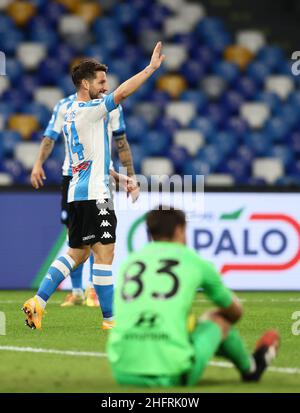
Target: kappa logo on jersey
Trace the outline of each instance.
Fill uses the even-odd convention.
[[[106,239],[113,238],[111,234],[108,232],[104,232],[104,233],[101,238],[101,239],[105,238]]]
[[[106,220],[105,220],[101,223],[100,227],[111,227],[112,225]]]
[[[109,211],[106,209],[100,209],[98,216],[102,215],[101,216],[109,215]]]

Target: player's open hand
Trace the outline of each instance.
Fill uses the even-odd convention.
[[[162,63],[165,58],[165,55],[162,55],[161,52],[162,46],[162,42],[158,42],[155,47],[153,51],[150,63],[150,67],[155,70],[156,70],[160,67]]]
[[[37,164],[33,167],[31,174],[31,182],[32,186],[36,189],[38,189],[43,186],[44,186],[43,180],[47,179],[44,171],[41,165]]]

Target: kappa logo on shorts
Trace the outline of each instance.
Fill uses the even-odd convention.
[[[104,233],[101,238],[101,239],[105,238],[106,239],[113,238],[111,234],[108,232],[104,232]]]
[[[100,227],[111,227],[112,225],[106,220],[105,220],[101,223]]]
[[[109,211],[106,209],[100,209],[98,216],[103,215],[101,216],[109,215]]]

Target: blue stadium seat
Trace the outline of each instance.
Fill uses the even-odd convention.
[[[4,153],[6,157],[12,157],[14,153],[14,149],[16,144],[21,141],[21,136],[18,132],[10,130],[5,130],[7,131],[0,132],[0,136],[3,143],[3,147]]]
[[[221,100],[222,105],[226,108],[231,115],[236,114],[238,114],[240,110],[240,106],[244,103],[245,99],[243,94],[237,91],[233,90],[228,90],[222,95]]]
[[[250,165],[252,164],[252,162],[256,156],[255,151],[247,145],[243,144],[244,145],[240,145],[237,149],[236,155],[238,159],[241,159],[243,163]]]
[[[288,123],[284,118],[279,116],[275,116],[268,120],[265,125],[264,130],[265,134],[266,134],[274,141],[284,141],[289,133],[291,129],[290,125]]]
[[[30,99],[30,95],[25,95],[25,94],[24,90],[22,95],[22,92],[21,94],[19,89],[9,89],[4,92],[2,96],[2,100],[5,102],[9,102],[15,112],[19,112],[23,109]]]
[[[300,126],[300,109],[293,105],[286,103],[288,104],[281,105],[279,110],[278,113],[281,118],[289,125],[291,129],[294,129]]]
[[[85,50],[85,56],[94,58],[101,62],[102,63],[104,63],[109,66],[109,71],[110,69],[110,62],[111,64],[110,55],[109,53],[103,44],[94,44],[93,45],[89,45]]]
[[[228,117],[228,114],[227,109],[224,105],[216,103],[209,103],[206,107],[204,112],[204,116],[206,116],[216,125],[220,128],[224,125]]]
[[[290,167],[294,162],[295,158],[294,159],[294,154],[291,148],[285,145],[276,145],[271,148],[269,155],[270,157],[279,158],[282,162],[285,167],[286,168]]]
[[[12,84],[16,83],[19,80],[23,73],[23,69],[22,66],[19,61],[15,58],[9,58],[9,56],[6,60],[6,72]]]
[[[255,99],[256,100],[260,102],[262,102],[268,105],[270,109],[273,113],[278,113],[279,110],[281,106],[281,102],[279,96],[273,92],[264,91],[260,91],[257,95]]]
[[[263,178],[253,177],[250,176],[245,182],[245,184],[252,186],[264,186],[268,183]]]
[[[205,146],[198,151],[197,156],[196,156],[198,160],[208,163],[211,166],[212,170],[216,170],[220,164],[225,154],[221,152],[220,148],[216,145],[210,145]]]
[[[56,59],[56,58],[49,57],[44,60],[40,64],[37,72],[40,80],[42,84],[49,85],[56,85],[62,74],[66,69],[65,65],[61,62]]]
[[[156,123],[155,126],[157,129],[158,130],[168,135],[173,135],[176,131],[180,129],[180,125],[178,121],[167,116],[162,116],[164,117],[159,118]]]
[[[14,29],[9,31],[5,31],[5,32],[0,34],[0,50],[5,51],[6,55],[10,55],[11,56],[15,54],[18,44],[23,41],[24,37],[24,35],[21,31],[17,29]]]
[[[141,138],[141,142],[143,149],[147,155],[148,156],[166,156],[171,143],[171,136],[165,133],[160,132],[155,130],[153,132],[153,130],[149,132],[144,134],[142,140]]]
[[[64,96],[68,96],[75,93],[76,91],[76,90],[70,75],[68,74],[63,75],[63,73],[60,78],[59,78],[57,82],[57,86],[63,91]]]
[[[300,108],[300,90],[296,90],[290,94],[287,102],[297,107],[298,108]]]
[[[242,138],[249,131],[249,127],[247,121],[237,116],[233,116],[233,117],[228,118],[225,125],[225,129],[234,133],[238,138]]]
[[[131,77],[135,74],[135,71],[133,65],[128,64],[124,64],[124,60],[120,58],[116,59],[113,59],[110,64],[109,69],[110,73],[114,74],[119,78],[120,82],[123,82]]]
[[[153,0],[149,0],[144,3],[143,15],[147,17],[147,16],[151,18],[151,19],[154,23],[156,28],[162,28],[164,22],[167,17],[172,15],[172,13],[169,8],[163,5],[153,3]]]
[[[211,143],[215,146],[217,151],[219,151],[221,155],[226,157],[231,156],[232,156],[238,145],[238,137],[233,133],[229,131],[222,131],[212,136]]]
[[[264,84],[265,80],[270,73],[271,73],[271,69],[263,63],[259,61],[251,62],[247,69],[247,75],[258,83],[262,85]]]
[[[233,63],[224,61],[217,61],[213,66],[213,72],[217,75],[222,77],[228,84],[232,84],[233,83],[238,79],[239,75],[239,70],[238,66]]]
[[[195,177],[197,175],[207,175],[215,171],[214,170],[214,169],[210,163],[199,159],[195,159],[190,162],[185,163],[184,167],[183,168],[183,174]]]
[[[242,76],[244,77],[240,77],[235,83],[234,86],[236,90],[244,96],[246,100],[250,100],[254,98],[257,94],[259,89],[257,84],[255,80],[254,80],[248,76]]]
[[[32,102],[25,106],[23,112],[27,114],[34,115],[37,117],[39,123],[42,128],[46,128],[47,125],[50,120],[51,116],[51,112],[44,106],[38,103],[34,102]]]
[[[44,28],[40,28],[42,29],[31,29],[29,36],[30,40],[30,41],[43,43],[48,47],[55,47],[59,42],[60,41],[57,33],[54,31],[50,29]]]
[[[222,170],[220,172],[230,173],[234,178],[235,182],[238,184],[242,184],[246,183],[248,178],[250,175],[250,167],[248,163],[243,161],[242,159],[236,158],[229,158],[223,166]]]
[[[191,158],[188,153],[186,148],[180,147],[182,146],[180,146],[174,145],[170,146],[167,154],[167,157],[172,160],[176,173],[181,174],[183,173],[183,169],[186,164],[191,162]]]
[[[45,162],[44,167],[45,174],[47,178],[47,184],[59,184],[61,181],[61,176],[62,174],[61,169],[62,165],[62,161],[59,159],[50,158]]]
[[[38,77],[32,74],[25,74],[20,78],[19,93],[20,93],[26,96],[27,100],[28,98],[32,99],[35,90],[40,84]]]
[[[213,121],[209,119],[205,116],[201,117],[197,117],[192,120],[189,125],[190,128],[193,129],[197,130],[203,134],[205,138],[209,140],[215,134],[217,129],[216,126]]]
[[[282,61],[285,57],[284,56],[283,50],[277,47],[266,46],[259,50],[257,57],[257,60],[261,62],[272,70],[275,70],[279,68]]]
[[[49,48],[48,55],[50,57],[56,59],[67,69],[69,64],[70,64],[76,55],[76,51],[75,50],[72,46],[65,43],[61,43],[56,45]],[[87,56],[91,56],[89,55],[87,54]]]
[[[198,113],[201,114],[201,113],[203,109],[207,104],[208,100],[206,95],[200,90],[194,90],[190,89],[192,90],[187,90],[182,93],[180,97],[180,101],[192,102],[194,105]]]
[[[129,26],[136,21],[137,21],[140,15],[138,9],[131,4],[127,3],[118,3],[113,9],[113,14],[115,22],[114,24],[117,24],[125,27]]]
[[[216,53],[211,50],[208,46],[204,45],[194,45],[189,51],[190,55],[195,61],[199,61],[203,63],[207,69],[211,67],[215,63],[218,58]]]
[[[153,104],[157,105],[162,108],[169,102],[170,102],[171,99],[168,93],[164,91],[155,90],[150,94],[149,99],[149,101],[153,102]]]
[[[195,31],[199,39],[204,39],[216,33],[222,33],[225,31],[225,27],[223,22],[220,18],[212,17],[206,17],[200,21],[196,26]]]
[[[212,35],[211,37],[207,37],[206,42],[207,45],[212,48],[213,51],[217,53],[223,53],[223,52],[232,42],[232,40],[229,34],[225,33],[220,33],[218,34]]]
[[[188,83],[189,87],[193,88],[198,86],[202,78],[205,74],[205,68],[204,64],[201,63],[203,62],[192,60],[187,60],[182,66],[180,72],[185,78]]]
[[[197,47],[197,42],[196,44],[195,39],[192,33],[178,33],[174,35],[173,35],[171,39],[170,38],[171,43],[175,43],[180,45],[184,45],[185,46],[187,50],[191,50],[196,47]],[[204,62],[200,60],[200,62],[206,66]]]
[[[3,171],[9,173],[13,179],[14,183],[18,183],[23,184],[26,180],[27,174],[25,170],[20,162],[14,159],[8,159],[4,160],[2,165]]]
[[[44,16],[47,16],[47,20],[52,24],[56,24],[63,15],[67,13],[67,11],[65,7],[57,2],[50,2],[46,0],[47,1],[43,1],[43,5],[40,8],[39,13]]]
[[[145,136],[148,132],[148,126],[146,122],[140,117],[134,116],[126,116],[126,132],[128,136],[128,138],[130,142],[137,141],[137,142],[145,140]]]
[[[8,101],[6,101],[4,102],[2,98],[0,102],[0,112],[6,122],[10,115],[14,113],[14,107],[12,103]]]
[[[296,176],[299,178],[300,178],[300,161],[299,159],[295,161],[294,162],[294,163],[288,167],[288,169],[291,175]]]
[[[299,130],[294,132],[289,136],[287,144],[289,145],[295,154],[299,157],[300,155],[300,132]]]
[[[246,133],[244,142],[250,149],[254,151],[254,153],[258,156],[265,156],[270,152],[272,145],[272,140],[270,136],[266,133],[259,132],[255,132],[251,131],[251,132]]]

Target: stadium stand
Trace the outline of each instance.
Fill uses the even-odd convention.
[[[153,44],[162,39],[167,58],[163,68],[139,91],[124,103],[128,137],[131,144],[137,173],[154,174],[208,174],[208,183],[225,185],[246,184],[255,185],[276,184],[283,185],[300,184],[300,82],[292,75],[289,61],[282,50],[269,44],[261,31],[248,29],[230,33],[222,20],[207,14],[203,5],[182,0],[140,0],[112,1],[36,0],[30,1],[0,0],[0,49],[6,53],[7,76],[0,76],[0,185],[28,184],[30,171],[39,142],[54,105],[60,98],[75,92],[69,74],[70,66],[84,56],[93,56],[109,66],[111,88],[115,86],[145,66]],[[59,183],[63,146],[61,141],[45,166],[51,183]]]

